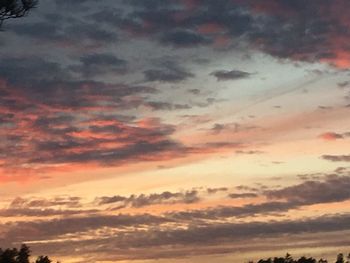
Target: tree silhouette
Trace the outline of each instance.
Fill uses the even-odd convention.
[[[20,263],[29,263],[30,252],[31,252],[29,248],[29,247],[24,244],[23,244],[18,252],[17,258],[17,262]]]
[[[341,253],[339,254],[338,254],[336,263],[345,263],[343,254]]]
[[[36,263],[51,263],[52,261],[46,256],[39,256],[35,262]]]
[[[285,257],[284,258],[280,257],[277,257],[265,259],[261,259],[256,263],[328,263],[328,261],[322,258],[317,261],[316,259],[311,257],[309,258],[303,256],[296,260],[297,259],[293,259],[291,255],[287,253]],[[345,261],[344,256],[341,252],[339,255],[338,253],[335,263],[350,263],[350,253],[347,257],[347,259],[349,260]],[[255,263],[252,261],[248,262],[251,263]]]
[[[3,251],[0,247],[0,263],[30,263],[30,259],[29,261],[31,251],[28,246],[27,246],[23,244],[19,250],[16,248],[8,248],[4,250]],[[51,263],[52,261],[50,260],[48,256],[40,256],[36,259],[35,263]]]
[[[17,18],[25,16],[29,11],[37,5],[38,0],[0,0],[0,28],[5,20],[12,18]]]
[[[0,263],[17,263],[16,258],[18,254],[18,252],[16,248],[12,248],[14,249],[7,249],[3,251],[1,251]]]
[[[31,253],[31,251],[29,247],[23,244],[19,250],[16,248],[8,248],[4,250],[0,248],[0,263],[30,263],[31,261],[29,260]],[[311,257],[307,258],[308,257],[303,256],[298,259],[294,259],[288,252],[285,257],[277,257],[265,259],[261,259],[256,263],[328,263],[328,261],[321,258],[317,261],[316,259]],[[52,260],[47,256],[42,256],[37,257],[36,261],[32,261],[32,263],[52,263]],[[344,256],[341,252],[337,257],[335,263],[349,263],[350,257],[350,253],[346,258],[349,260],[345,261]],[[254,261],[249,261],[249,263],[254,263]]]

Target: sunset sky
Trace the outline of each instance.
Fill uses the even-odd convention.
[[[333,259],[338,252],[350,253],[350,0],[40,0],[36,8],[25,17],[5,21],[0,32],[0,247],[13,247],[25,243],[31,247],[34,255],[44,254],[63,262],[185,263],[240,262],[288,253]]]

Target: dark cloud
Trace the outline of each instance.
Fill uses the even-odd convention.
[[[249,204],[241,206],[225,206],[219,207],[200,210],[192,210],[176,212],[167,214],[170,218],[189,221],[196,220],[222,220],[230,218],[239,218],[252,217],[256,216],[260,214],[269,215],[284,213],[290,210],[299,208],[299,204],[292,202],[286,202],[273,201],[257,204]]]
[[[254,198],[259,196],[259,195],[255,193],[251,193],[247,192],[249,193],[232,193],[228,195],[229,197],[233,199],[246,198]]]
[[[245,151],[239,150],[235,152],[238,154],[245,154],[250,155],[261,154],[265,153],[263,151],[253,150]]]
[[[179,110],[190,109],[191,107],[190,105],[184,104],[176,104],[165,102],[149,101],[151,102],[147,102],[145,105],[150,107],[153,110],[170,110],[168,111],[175,110]]]
[[[153,194],[147,195],[143,194],[139,195],[132,195],[128,197],[118,196],[113,196],[109,197],[105,196],[104,197],[100,197],[96,199],[97,203],[101,205],[106,204],[120,203],[121,207],[129,206],[138,208],[151,205],[160,204],[167,204],[186,203],[184,204],[199,202],[200,198],[197,191],[193,190],[192,191],[180,192],[171,192],[167,191],[159,194]]]
[[[34,222],[18,223],[7,225],[11,230],[5,233],[5,238],[8,237],[10,242],[14,242],[20,237],[29,237],[34,229],[36,238],[31,237],[30,240],[40,241],[58,237],[61,233],[77,237],[89,229],[100,229],[104,227],[123,230],[118,232],[109,232],[109,237],[96,235],[87,240],[78,239],[60,244],[59,248],[65,247],[62,251],[55,249],[55,253],[66,253],[77,247],[83,248],[78,252],[94,255],[100,259],[112,254],[114,260],[137,259],[177,257],[182,257],[187,248],[199,255],[215,253],[226,253],[219,249],[225,245],[230,245],[231,250],[233,244],[249,242],[253,239],[260,238],[266,239],[276,237],[296,235],[300,238],[305,234],[331,233],[337,231],[341,232],[348,231],[350,219],[348,214],[339,215],[323,216],[312,218],[306,218],[291,220],[285,220],[261,222],[256,221],[239,223],[227,222],[214,222],[201,225],[194,224],[179,228],[169,227],[164,227],[165,219],[147,215],[141,215],[95,216],[83,218],[73,218]],[[49,249],[51,242],[41,243],[41,248]],[[124,258],[120,258],[112,252],[118,251],[123,252]],[[95,250],[97,244],[100,248],[99,252],[104,254],[96,255]],[[182,251],[178,255],[172,253],[175,246],[177,251]],[[208,250],[208,246],[213,246],[212,250]],[[164,255],[157,251],[165,251]],[[128,226],[135,226],[129,230]],[[221,247],[214,247],[219,243]],[[148,250],[146,254],[142,249]],[[34,248],[39,245],[34,243]],[[148,229],[143,228],[150,225]],[[280,242],[286,241],[282,239]]]
[[[336,5],[326,0],[321,2],[314,0],[304,3],[299,0],[294,3],[287,1],[278,2],[270,1],[259,3],[252,1],[241,2],[224,0],[214,1],[202,1],[200,5],[192,0],[192,6],[198,8],[189,8],[188,1],[166,1],[162,2],[152,1],[146,4],[135,3],[135,1],[119,1],[111,3],[105,1],[102,9],[89,0],[82,0],[71,2],[65,1],[55,1],[60,9],[86,12],[79,19],[68,15],[61,15],[61,23],[52,23],[58,16],[52,16],[46,20],[33,23],[13,25],[12,30],[18,34],[46,40],[65,40],[74,45],[74,40],[80,40],[79,45],[110,44],[117,40],[117,29],[131,33],[133,37],[140,37],[155,40],[164,45],[169,45],[175,47],[194,47],[213,44],[213,48],[222,39],[238,41],[249,49],[259,50],[275,57],[300,61],[314,62],[323,61],[342,68],[349,67],[348,63],[342,59],[342,54],[348,54],[347,44],[349,35],[347,30],[348,24],[347,19],[349,3],[343,0],[339,0]],[[342,38],[336,37],[342,34]]]
[[[96,209],[82,209],[83,205],[80,197],[68,196],[61,196],[48,199],[46,198],[24,198],[18,197],[13,200],[7,207],[0,209],[0,215],[3,217],[38,217],[61,216],[71,216],[92,213],[96,213],[100,211]]]
[[[210,244],[214,244],[220,240],[222,241],[220,242],[237,241],[243,238],[262,236],[269,237],[282,234],[311,233],[316,233],[320,231],[326,231],[324,232],[343,230],[348,230],[350,226],[349,223],[349,215],[334,215],[336,216],[322,217],[308,219],[279,221],[263,222],[237,223],[215,223],[204,226],[191,226],[186,229],[181,229],[162,231],[152,231],[134,237],[138,240],[137,244],[143,244],[148,247],[154,246],[177,245],[191,245],[195,244],[199,245]],[[130,244],[134,244],[133,240],[129,240]]]
[[[0,99],[2,108],[6,113],[2,118],[6,121],[7,133],[5,142],[1,147],[7,148],[5,167],[15,162],[20,166],[26,163],[37,164],[71,163],[84,162],[97,162],[105,165],[119,164],[131,159],[138,160],[150,160],[150,156],[156,156],[162,152],[174,153],[174,156],[180,156],[187,153],[186,147],[168,137],[176,130],[171,126],[154,120],[148,122],[149,127],[139,127],[133,118],[120,118],[121,114],[115,114],[113,110],[125,111],[129,109],[134,109],[142,105],[147,105],[155,109],[188,109],[189,105],[175,104],[168,104],[164,102],[147,102],[142,98],[142,94],[154,94],[158,92],[155,88],[144,86],[131,86],[124,84],[112,84],[94,80],[84,81],[76,80],[70,70],[59,64],[33,57],[28,59],[6,58],[0,64],[1,76],[12,88],[2,85],[0,89],[4,94]],[[114,67],[113,62],[119,62],[117,58],[107,55],[92,55],[84,57],[81,61],[87,69],[82,70],[87,74],[97,65],[100,69],[110,70]],[[111,148],[106,148],[102,145],[118,142],[122,146]],[[141,96],[139,100],[132,101],[128,99],[133,96]],[[23,144],[29,145],[25,152],[22,147]],[[37,135],[28,137],[28,132]],[[91,111],[89,115],[84,114],[86,110]],[[36,117],[27,118],[29,113]],[[99,67],[104,63],[107,68]],[[21,128],[16,127],[21,122]],[[37,154],[31,154],[34,150]],[[105,116],[99,113],[104,112]]]
[[[300,184],[288,187],[283,188],[278,190],[274,190],[266,191],[265,193],[267,197],[276,199],[284,199],[290,202],[298,203],[301,205],[308,205],[322,203],[339,202],[344,201],[350,199],[350,194],[349,190],[350,184],[350,176],[343,176],[329,175],[323,180],[308,180]]]
[[[228,191],[228,188],[226,187],[220,187],[216,188],[207,188],[207,189],[208,194],[214,194],[218,192],[224,192]]]
[[[218,81],[233,80],[243,79],[248,78],[253,74],[244,71],[236,70],[227,71],[225,70],[217,70],[219,71],[215,71],[210,74],[211,75],[215,76]]]
[[[350,162],[350,155],[323,155],[322,158],[329,161],[336,162]]]
[[[7,236],[9,241],[15,242],[18,241],[22,242],[24,237],[26,239],[31,238],[30,235],[34,229],[37,236],[32,239],[37,240],[44,240],[67,234],[72,234],[101,228],[105,227],[122,229],[131,226],[135,227],[157,225],[171,221],[162,217],[153,216],[148,214],[134,216],[126,214],[121,214],[119,215],[94,215],[75,217],[70,217],[47,220],[38,220],[30,222],[12,222],[8,224],[8,227],[5,235]]]
[[[200,94],[200,90],[198,89],[192,89],[188,90],[188,92],[193,94],[196,95]]]
[[[125,60],[118,58],[112,54],[104,53],[94,54],[84,56],[80,58],[81,64],[72,66],[69,68],[73,71],[79,73],[84,77],[93,77],[99,75],[125,73],[127,68],[127,63]]]
[[[71,216],[80,215],[86,213],[92,213],[92,214],[100,212],[99,210],[95,209],[63,209],[41,208],[26,208],[22,207],[24,208],[14,208],[0,209],[0,216],[3,217],[9,217],[7,218],[16,217],[40,217],[61,216]]]
[[[10,84],[17,85],[30,85],[34,82],[42,82],[55,80],[62,79],[71,79],[70,73],[63,68],[59,63],[46,60],[42,58],[36,57],[18,58],[20,57],[8,57],[4,56],[0,63],[0,75],[2,79],[7,80]]]
[[[28,37],[39,42],[43,45],[50,45],[63,49],[68,46],[80,48],[85,47],[95,48],[99,46],[113,43],[117,41],[118,37],[116,31],[108,30],[95,23],[91,23],[87,20],[85,21],[81,19],[61,13],[54,12],[50,14],[43,15],[41,20],[33,22],[10,24],[8,29],[19,37]],[[70,8],[79,9],[80,5],[71,5]],[[88,10],[85,6],[83,10]]]
[[[74,1],[64,0],[54,0],[54,1],[58,8],[66,8],[68,10],[72,8],[73,7],[81,7],[86,3],[93,2],[95,1],[89,0],[78,0]],[[86,6],[84,6],[83,11],[86,11]]]
[[[182,156],[185,152],[182,145],[174,141],[168,140],[162,140],[155,142],[150,142],[137,140],[125,146],[108,149],[99,148],[101,149],[88,150],[78,153],[69,153],[62,151],[53,151],[59,149],[58,145],[55,144],[52,150],[51,156],[49,158],[37,157],[33,157],[29,159],[29,163],[37,164],[39,163],[44,164],[69,163],[96,162],[105,165],[120,165],[128,161],[153,161],[158,159],[162,153],[172,153],[175,155]],[[69,142],[67,147],[74,147],[73,143]]]
[[[228,125],[216,123],[216,125],[215,123],[211,129],[211,131],[212,131],[217,134],[218,133],[219,133],[228,128]]]
[[[163,33],[163,34],[160,39],[161,43],[174,46],[175,47],[194,47],[199,45],[208,44],[212,41],[208,38],[195,32],[189,30],[177,29],[175,30],[171,30],[173,31]]]
[[[252,1],[239,2],[233,1],[221,0],[216,2],[206,1],[193,5],[198,8],[192,8],[190,13],[183,1],[168,2],[143,5],[137,4],[137,11],[131,14],[134,19],[138,18],[144,23],[129,23],[135,32],[147,31],[145,37],[154,37],[164,44],[179,47],[192,47],[214,43],[218,36],[236,40],[239,39],[242,43],[246,42],[250,48],[257,49],[276,57],[311,62],[323,60],[339,67],[345,67],[350,65],[341,62],[341,52],[348,53],[346,41],[348,37],[346,17],[349,3],[345,1],[338,1],[336,6],[327,1],[310,1],[306,3],[299,1],[292,3],[288,0],[277,3],[270,1],[259,3]],[[346,35],[343,39],[335,38],[340,34]],[[210,32],[204,28],[211,28]],[[144,28],[145,23],[149,26]]]
[[[159,68],[146,70],[144,72],[145,80],[148,81],[155,81],[166,82],[175,83],[186,80],[186,79],[195,77],[194,76],[194,74],[181,67],[176,63],[172,61],[164,61],[160,63],[159,64]]]
[[[25,207],[36,208],[53,207],[58,206],[62,207],[63,206],[70,208],[74,208],[79,207],[81,206],[81,202],[80,204],[81,199],[80,197],[68,196],[64,196],[60,197],[55,197],[51,199],[38,198],[34,198],[26,199],[18,197],[13,200],[10,205],[11,208],[27,208]]]
[[[343,88],[349,85],[350,83],[349,81],[343,81],[345,82],[341,82],[337,83],[337,86],[341,88]]]

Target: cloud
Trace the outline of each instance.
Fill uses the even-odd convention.
[[[171,192],[167,191],[159,194],[153,194],[147,195],[143,194],[139,195],[132,195],[128,197],[118,196],[114,196],[108,197],[106,196],[97,198],[96,200],[99,205],[118,203],[120,203],[120,207],[124,207],[128,206],[138,208],[158,204],[169,204],[184,203],[186,204],[199,202],[200,198],[196,189],[191,191],[181,192]]]
[[[132,3],[133,7],[137,7],[132,17],[140,19],[144,23],[133,23],[130,18],[128,23],[134,32],[142,32],[142,29],[146,30],[146,34],[138,34],[145,37],[157,39],[160,43],[177,47],[195,47],[199,45],[214,44],[216,39],[238,40],[247,44],[248,48],[259,50],[275,57],[299,61],[316,62],[325,62],[344,69],[349,66],[348,60],[349,56],[346,46],[348,36],[338,37],[348,24],[346,11],[349,6],[348,2],[340,0],[335,6],[327,2],[309,1],[305,4],[298,1],[294,5],[289,1],[275,3],[271,1],[264,3],[257,3],[253,1],[238,2],[234,1],[221,0],[213,2],[207,1],[201,3],[200,8],[192,9],[190,14],[187,4],[183,5],[183,1],[168,2],[164,0],[164,3],[154,2],[150,5],[143,5]],[[197,6],[197,3],[190,6]],[[183,9],[179,8],[182,4]]]
[[[139,119],[125,117],[115,111],[123,112],[145,105],[155,110],[166,110],[189,109],[189,105],[172,104],[161,101],[147,101],[142,96],[146,94],[154,94],[158,92],[155,88],[146,86],[138,86],[89,80],[76,80],[72,71],[60,64],[33,57],[25,59],[5,58],[0,64],[1,76],[6,82],[0,88],[3,95],[0,99],[1,103],[1,108],[6,114],[0,116],[7,122],[2,124],[6,129],[6,141],[1,147],[7,148],[3,166],[9,168],[15,164],[19,167],[29,165],[46,165],[88,162],[104,165],[119,165],[129,160],[139,161],[156,160],[162,155],[170,158],[182,156],[189,153],[187,147],[169,137],[175,132],[175,127],[156,121],[143,122]],[[81,59],[85,69],[81,68],[83,76],[96,66],[100,69],[111,70],[119,60],[115,57],[108,54],[88,55]],[[175,64],[163,63],[176,72],[182,71]],[[24,144],[28,146],[24,152],[20,146]],[[101,63],[107,67],[100,68]],[[26,136],[29,132],[34,136]],[[105,116],[97,113],[104,112]],[[86,111],[90,112],[87,116]],[[28,118],[29,113],[32,117]]]
[[[284,199],[290,202],[298,203],[301,205],[309,205],[321,203],[339,202],[344,201],[350,199],[350,193],[348,190],[350,186],[350,176],[345,176],[327,175],[324,180],[308,180],[300,184],[288,187],[283,188],[278,190],[270,190],[265,192],[266,196],[270,198],[277,199]]]
[[[89,209],[83,208],[83,204],[80,197],[70,196],[58,196],[51,198],[24,198],[18,197],[12,200],[12,202],[6,207],[0,208],[0,215],[3,217],[13,218],[20,217],[42,217],[44,218],[54,216],[71,216],[85,214],[95,214],[101,211],[97,209]]]
[[[145,78],[146,81],[157,81],[164,82],[177,83],[184,80],[195,77],[194,76],[194,74],[181,67],[176,63],[172,61],[162,61],[159,65],[159,69],[151,69],[143,71]]]
[[[225,70],[219,70],[211,73],[209,74],[215,76],[218,81],[236,80],[249,78],[252,74],[244,71],[236,70],[227,71]]]
[[[229,197],[233,199],[244,198],[254,198],[259,196],[259,195],[255,193],[251,193],[247,192],[248,193],[232,193],[228,195]]]
[[[118,40],[119,31],[131,33],[131,37],[141,37],[152,41],[156,41],[162,45],[180,48],[192,48],[205,45],[217,48],[216,44],[223,40],[228,48],[232,40],[238,40],[242,46],[250,50],[258,50],[275,57],[297,61],[316,62],[328,63],[339,68],[349,68],[349,53],[347,49],[348,35],[344,33],[348,25],[347,12],[349,5],[348,1],[340,0],[334,5],[326,1],[319,2],[314,0],[302,3],[298,0],[296,4],[286,1],[277,3],[270,1],[263,3],[258,3],[254,1],[233,1],[221,0],[213,2],[207,1],[202,2],[199,9],[192,6],[199,6],[196,1],[152,1],[147,4],[141,4],[134,1],[119,1],[112,4],[105,0],[107,8],[100,8],[91,1],[80,0],[73,3],[66,1],[55,1],[59,10],[69,11],[74,10],[80,16],[73,16],[66,14],[59,14],[45,5],[39,20],[11,25],[11,30],[20,36],[25,36],[46,41],[51,44],[66,43],[75,46],[78,39],[80,45],[94,47],[113,43]]]
[[[98,229],[105,227],[122,229],[131,226],[135,227],[140,227],[144,225],[151,226],[169,222],[169,220],[161,217],[154,216],[147,214],[134,216],[126,214],[114,215],[95,215],[93,214],[88,216],[70,217],[60,218],[48,220],[41,220],[22,222],[21,221],[8,223],[7,231],[5,231],[6,238],[11,242],[21,242],[26,239],[37,240],[46,240],[67,234],[71,234]],[[30,237],[34,230],[36,234],[36,237]]]
[[[332,141],[332,140],[343,139],[349,137],[350,137],[350,133],[348,132],[341,133],[331,132],[326,132],[321,134],[320,133],[319,138],[323,138],[321,139]]]
[[[229,190],[227,187],[219,187],[217,188],[207,188],[208,195],[209,194],[214,194],[218,192],[225,192]]]
[[[133,236],[137,241],[136,243],[132,238],[128,240],[130,245],[135,244],[142,244],[147,247],[171,245],[181,245],[183,246],[197,244],[197,245],[214,244],[220,240],[223,242],[237,241],[243,238],[261,236],[268,237],[282,234],[311,233],[322,231],[329,232],[327,231],[348,230],[349,228],[349,215],[343,215],[294,220],[263,222],[235,223],[215,223],[204,226],[190,226],[186,229],[177,229],[173,230],[169,229],[165,231],[148,231],[138,236]]]
[[[32,198],[28,199],[18,198],[12,202],[13,210],[0,210],[2,216],[64,216],[55,219],[39,220],[28,222],[19,221],[6,223],[6,227],[0,226],[3,230],[0,243],[8,242],[14,243],[25,240],[33,247],[48,251],[59,242],[62,250],[56,250],[53,255],[62,255],[71,249],[81,247],[83,252],[94,258],[103,258],[112,251],[123,251],[121,259],[176,258],[181,255],[176,252],[190,249],[199,254],[224,253],[214,247],[219,242],[221,247],[226,245],[230,246],[257,238],[264,239],[278,237],[282,235],[300,235],[350,231],[349,214],[324,215],[311,218],[304,217],[297,219],[285,219],[261,221],[260,217],[251,218],[259,215],[280,215],[293,209],[298,209],[303,206],[322,203],[341,202],[350,199],[349,188],[350,183],[349,176],[328,175],[323,178],[305,181],[294,185],[277,189],[259,189],[260,195],[264,195],[269,201],[253,204],[245,204],[241,206],[209,207],[198,210],[187,210],[168,212],[157,216],[148,214],[132,214],[106,215],[107,210],[81,210],[80,214],[75,210],[56,210],[52,207],[61,206],[74,207],[81,200],[76,197],[62,197],[47,199]],[[172,204],[198,202],[200,194],[215,194],[220,191],[229,191],[227,187],[203,189],[202,193],[195,190],[180,192],[165,192],[153,194],[132,195],[127,197],[118,195],[100,197],[95,200],[98,206],[104,205],[125,204],[131,207],[143,207],[155,204],[162,204],[168,206]],[[257,192],[234,193],[230,198],[250,198],[258,196]],[[102,248],[97,255],[92,248],[99,244]],[[250,218],[250,222],[238,222],[238,218]],[[34,206],[30,211],[24,211],[29,205]],[[40,212],[40,207],[48,207]],[[212,250],[207,250],[208,246],[213,246]],[[156,251],[165,251],[161,255]],[[247,188],[239,187],[239,189],[246,190]],[[153,251],[154,246],[159,249]],[[133,254],[129,252],[132,248]],[[38,211],[38,215],[33,214]]]
[[[199,45],[208,44],[212,41],[211,40],[202,35],[197,33],[190,30],[178,29],[176,29],[169,32],[164,32],[160,39],[161,43],[169,45],[173,45],[175,47],[194,47]]]
[[[262,154],[265,152],[256,150],[245,151],[239,150],[235,152],[238,154],[245,154],[249,155]]]
[[[6,209],[0,209],[0,216],[9,218],[18,217],[22,217],[26,219],[29,217],[40,217],[61,216],[69,216],[80,215],[86,213],[96,213],[100,212],[99,210],[95,209],[64,209],[40,208],[8,208]]]
[[[112,54],[106,53],[102,53],[98,54],[94,54],[86,55],[80,58],[81,65],[74,65],[69,68],[76,73],[80,73],[84,77],[93,77],[99,75],[112,74],[125,73],[127,68],[127,63],[125,60],[118,58]]]
[[[350,155],[322,155],[322,158],[329,161],[336,162],[350,162]]]
[[[299,208],[299,204],[294,203],[290,202],[270,201],[266,202],[257,204],[249,204],[241,206],[225,206],[213,208],[204,209],[200,210],[191,210],[175,212],[171,213],[167,213],[167,216],[176,220],[196,221],[197,220],[223,220],[231,218],[240,218],[253,217],[259,215],[259,214],[270,215],[286,212],[290,210]],[[252,196],[248,197],[251,198]]]
[[[57,14],[53,16],[47,16],[41,21],[9,25],[9,30],[21,37],[27,37],[32,39],[41,41],[42,44],[56,46],[54,47],[77,46],[77,42],[79,42],[79,47],[88,47],[92,48],[104,44],[110,44],[117,41],[118,37],[116,33],[103,28],[97,24],[91,23],[65,16],[60,14]]]
[[[333,140],[342,139],[345,137],[341,134],[332,132],[325,132],[327,133],[320,134],[319,137],[325,140],[331,141]]]
[[[184,253],[189,250],[197,255],[228,253],[219,249],[227,245],[232,253],[232,246],[249,243],[251,245],[252,240],[260,238],[264,240],[285,235],[289,238],[293,235],[299,239],[308,234],[316,235],[312,240],[316,242],[311,245],[319,244],[319,233],[332,233],[348,231],[350,218],[348,214],[339,214],[319,217],[261,222],[257,221],[247,222],[215,222],[199,225],[193,224],[186,227],[165,227],[163,219],[146,215],[131,216],[127,215],[80,218],[80,223],[75,219],[67,219],[22,223],[7,225],[12,229],[6,233],[4,237],[11,237],[10,241],[14,241],[21,237],[29,237],[28,241],[32,247],[51,252],[56,255],[63,255],[67,253],[74,255],[74,249],[80,246],[79,255],[83,253],[90,256],[92,261],[96,261],[96,258],[110,260],[154,259],[183,257]],[[96,233],[90,239],[84,239],[82,235],[88,229],[101,229],[107,226],[109,237]],[[60,234],[59,229],[64,233],[71,233],[70,236],[75,238],[64,242],[60,241],[58,248],[55,239]],[[36,232],[36,238],[30,237],[32,230]],[[96,255],[96,245],[102,247]],[[136,227],[128,230],[128,226],[134,226]],[[286,242],[283,238],[278,242]],[[120,228],[124,231],[114,231]],[[150,228],[144,229],[149,224]],[[118,251],[121,253],[111,253]],[[163,250],[165,253],[158,252]]]
[[[186,104],[176,104],[165,102],[164,102],[151,101],[144,104],[147,106],[148,106],[153,110],[169,110],[167,111],[175,110],[179,110],[190,109],[191,107],[190,105]]]
[[[16,198],[11,202],[10,207],[13,208],[38,207],[42,208],[47,207],[64,206],[69,208],[73,208],[80,207],[81,203],[80,204],[81,199],[80,197],[70,196],[61,196],[59,197],[55,197],[50,199],[40,198],[30,198],[26,199],[19,197]]]
[[[343,88],[349,85],[350,83],[349,81],[343,81],[345,82],[341,82],[337,83],[337,86],[341,88]]]

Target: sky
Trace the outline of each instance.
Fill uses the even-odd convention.
[[[5,21],[0,36],[0,247],[17,247],[22,243],[29,245],[35,254],[46,254],[63,262],[181,263],[240,262],[288,253],[333,259],[340,252],[349,253],[350,238],[350,2],[346,0],[124,0],[42,0],[26,17]]]

